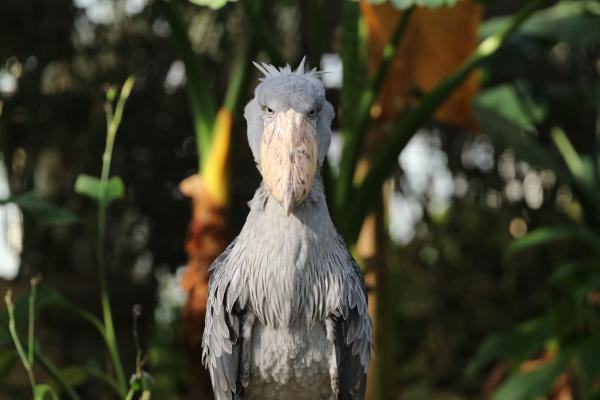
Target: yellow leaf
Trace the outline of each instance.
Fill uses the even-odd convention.
[[[229,197],[228,172],[228,164],[231,147],[232,123],[232,115],[230,111],[224,107],[219,110],[217,115],[214,127],[215,131],[211,149],[208,160],[202,172],[202,178],[207,194],[216,205],[224,206],[228,203]]]

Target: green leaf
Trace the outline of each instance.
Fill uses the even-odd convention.
[[[529,249],[533,247],[544,245],[563,240],[576,240],[587,244],[600,254],[600,235],[582,226],[571,224],[564,224],[550,227],[545,227],[537,229],[522,237],[511,242],[506,249],[503,257],[505,261],[509,259],[515,254],[521,251]]]
[[[488,364],[493,361],[501,359],[510,359],[518,362],[530,356],[544,346],[544,345],[553,335],[554,329],[554,325],[552,321],[546,318],[540,318],[524,323],[513,332],[509,333],[495,334],[487,338],[480,347],[474,358],[470,361],[465,370],[466,377],[472,377],[480,370]]]
[[[539,11],[532,15],[530,19],[523,24],[519,30],[518,34],[540,39],[564,42],[584,48],[595,45],[600,34],[600,8],[598,4],[590,1],[561,1],[555,5]],[[505,17],[491,18],[481,24],[480,31],[482,37],[486,37],[496,32],[508,23],[509,18]]]
[[[558,127],[554,127],[551,132],[552,139],[559,151],[569,169],[574,176],[580,179],[584,179],[586,170],[582,159],[576,151],[564,130]]]
[[[595,44],[600,34],[600,8],[598,3],[583,1],[562,1],[552,7],[537,12],[522,28],[522,33],[526,35],[570,43],[585,46]]]
[[[56,206],[32,192],[26,192],[4,200],[0,200],[0,206],[9,203],[13,203],[19,206],[24,211],[43,224],[54,224],[58,225],[63,224],[69,224],[77,222],[77,217],[68,211]]]
[[[75,192],[84,195],[93,199],[99,201],[101,197],[101,184],[99,179],[95,177],[89,175],[83,174],[79,174],[76,180],[75,187]]]
[[[547,281],[552,284],[556,284],[563,283],[569,280],[573,279],[573,277],[582,271],[589,270],[589,267],[595,265],[600,265],[600,259],[597,259],[591,262],[579,262],[575,261],[562,264],[555,269],[549,276]]]
[[[533,135],[520,127],[517,120],[511,120],[509,116],[502,116],[497,109],[502,107],[496,102],[489,102],[481,101],[482,98],[478,96],[475,101],[474,112],[475,117],[482,130],[490,136],[496,148],[500,151],[509,149],[513,150],[517,159],[521,160],[538,169],[548,169],[553,171],[558,181],[573,188],[582,205],[586,218],[597,224],[600,224],[600,192],[597,187],[588,183],[590,179],[579,179],[575,177],[562,161],[537,141]],[[584,158],[584,175],[592,175],[593,166],[587,166]]]
[[[58,396],[55,392],[52,387],[46,384],[39,384],[35,386],[34,391],[34,400],[44,400],[48,398],[52,400],[60,400]]]
[[[524,372],[518,371],[512,374],[500,387],[492,396],[492,400],[528,400],[535,399],[551,390],[557,378],[566,368],[571,355],[566,352],[560,352],[555,359],[531,372]]]
[[[66,367],[60,369],[60,373],[64,380],[67,385],[71,387],[76,387],[82,384],[88,377],[88,371],[83,367],[74,365]]]
[[[474,107],[474,115],[483,132],[489,135],[497,149],[501,151],[512,149],[518,159],[526,162],[532,166],[539,169],[549,169],[553,171],[561,182],[568,184],[573,184],[573,177],[564,169],[558,159],[538,142],[535,139],[532,134],[525,131],[518,126],[516,122],[502,116],[495,110],[493,105],[480,102],[476,99]]]
[[[124,184],[121,178],[117,176],[110,178],[103,193],[102,185],[100,179],[86,174],[80,174],[77,178],[75,185],[75,191],[80,194],[84,195],[93,199],[98,202],[104,201],[106,199],[107,204],[116,199],[123,198],[125,191]]]
[[[475,99],[477,106],[490,110],[494,110],[495,113],[513,123],[516,127],[526,130],[532,130],[536,124],[542,121],[547,113],[546,106],[538,102],[528,93],[528,89],[524,83],[520,82],[514,82],[516,83],[499,85],[481,92]]]
[[[209,7],[210,8],[214,10],[219,9],[225,6],[229,2],[234,2],[238,0],[188,0],[192,3],[196,5]]]
[[[124,197],[125,191],[125,186],[121,178],[117,176],[109,178],[106,190],[106,195],[108,202],[117,199]]]
[[[110,85],[106,91],[106,100],[110,103],[111,103],[115,100],[117,92],[117,88],[113,85]]]

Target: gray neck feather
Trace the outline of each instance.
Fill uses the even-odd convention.
[[[228,255],[228,262],[235,264],[230,282],[229,295],[238,298],[242,307],[249,306],[263,324],[274,327],[299,326],[321,321],[330,313],[338,308],[347,268],[342,267],[352,261],[330,218],[325,199],[321,177],[316,176],[310,195],[287,216],[280,203],[273,199],[263,184],[250,202],[250,211],[245,225]]]

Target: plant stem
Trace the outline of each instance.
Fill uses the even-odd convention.
[[[228,109],[232,114],[236,113],[240,104],[240,101],[245,93],[245,91],[250,73],[251,65],[249,61],[256,54],[256,42],[254,34],[250,34],[245,43],[242,50],[238,55],[233,66],[226,92],[224,103],[224,107]]]
[[[322,53],[322,47],[323,21],[322,16],[323,14],[322,9],[324,5],[322,0],[309,0],[308,5],[309,23],[309,32],[311,64],[316,67],[319,67]]]
[[[343,214],[342,209],[347,202],[350,196],[357,163],[367,131],[368,125],[370,118],[370,111],[380,90],[399,45],[401,39],[409,23],[414,7],[411,7],[403,13],[401,20],[398,23],[389,41],[383,49],[382,57],[376,73],[367,90],[362,93],[356,115],[352,125],[349,129],[349,134],[345,136],[342,156],[340,164],[340,173],[336,193],[336,207],[341,214]],[[345,107],[345,112],[350,111]]]
[[[29,306],[28,329],[28,360],[29,364],[33,366],[34,362],[34,343],[35,321],[35,303],[37,288],[39,281],[39,277],[35,277],[30,280],[31,292],[29,299]]]
[[[172,1],[158,0],[157,5],[171,27],[173,43],[178,54],[186,68],[187,85],[186,86],[190,103],[194,125],[199,159],[199,170],[202,170],[202,165],[208,158],[210,152],[212,140],[212,130],[216,114],[216,109],[202,59],[194,51],[188,35],[187,28]]]
[[[598,144],[600,133],[600,107],[597,107],[595,111],[596,117],[592,129],[591,151],[592,157],[593,174],[594,182],[594,186],[598,189],[600,189],[600,152]]]
[[[12,302],[12,293],[9,288],[5,296],[5,302],[7,306],[8,313],[9,319],[9,331],[15,347],[23,365],[26,370],[33,395],[35,399],[36,383],[35,378],[33,372],[32,365],[29,361],[27,355],[24,350],[21,343],[16,330],[16,326],[14,314],[14,305]]]
[[[105,256],[106,214],[108,204],[107,191],[113,149],[117,131],[122,119],[125,103],[131,92],[134,81],[130,76],[123,85],[114,113],[107,127],[107,135],[106,144],[102,159],[102,169],[100,183],[102,196],[99,202],[98,211],[98,216],[97,257],[101,302],[104,326],[104,334],[109,353],[113,364],[120,394],[125,397],[127,387],[116,340],[112,315],[107,279],[107,270]],[[112,107],[107,103],[107,116]]]
[[[536,10],[543,4],[546,0],[534,0],[527,3],[502,31],[485,39],[468,59],[456,71],[441,82],[423,98],[417,107],[399,120],[382,145],[380,151],[374,156],[372,165],[363,182],[353,195],[348,215],[354,216],[342,226],[342,231],[348,243],[354,243],[357,239],[363,220],[372,206],[371,201],[372,193],[380,188],[397,159],[398,155],[415,132],[422,126],[429,121],[434,111],[470,74],[477,67],[485,60],[495,53],[511,34]]]
[[[257,1],[243,0],[242,5],[247,18],[251,21],[253,30],[254,30],[262,47],[266,52],[273,64],[277,66],[283,66],[285,61],[283,56],[272,41],[273,33],[266,30],[265,27],[268,26],[260,15],[261,12],[266,12],[270,11],[270,7],[263,7],[263,1]],[[256,4],[260,4],[257,8]]]
[[[341,111],[340,115],[342,134],[344,140],[349,136],[349,132],[354,120],[354,113],[350,111],[358,96],[360,76],[359,69],[360,69],[359,60],[359,31],[360,11],[358,2],[350,1],[344,1],[342,11],[342,30],[341,54],[343,73],[342,71],[341,104]]]
[[[137,391],[132,387],[133,388],[130,388],[126,395],[125,400],[132,400],[134,395]]]

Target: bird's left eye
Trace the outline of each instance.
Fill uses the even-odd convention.
[[[318,111],[315,109],[312,110],[308,112],[308,117],[312,119],[314,119],[317,115]]]
[[[271,116],[274,114],[274,110],[266,106],[262,106],[263,111],[268,115]]]

